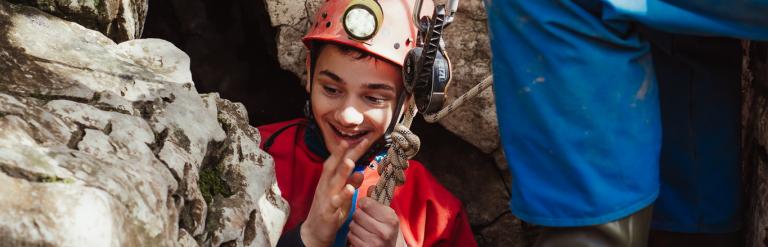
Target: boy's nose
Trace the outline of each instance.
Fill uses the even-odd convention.
[[[363,114],[351,106],[348,106],[339,112],[338,119],[340,123],[346,126],[351,126],[358,125],[362,124],[363,120]]]

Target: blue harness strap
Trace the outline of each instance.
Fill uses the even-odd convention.
[[[351,222],[356,209],[357,200],[358,196],[358,189],[356,189],[351,200],[352,202],[349,212],[348,216],[344,223],[337,232],[334,242],[332,246],[337,247],[345,247],[346,245],[349,232],[349,226]],[[370,166],[355,166],[353,172],[364,172],[365,168],[376,169],[375,164],[379,164],[383,159],[386,155],[386,152],[382,152],[375,156]]]
[[[348,216],[344,223],[337,232],[334,242],[332,246],[337,247],[347,247],[347,242],[349,231],[349,226],[351,222],[356,209],[356,205],[358,194],[358,189],[356,189],[351,200],[352,202],[349,212]],[[358,170],[358,166],[354,169]],[[359,170],[362,171],[362,168]],[[359,171],[354,171],[357,172]]]

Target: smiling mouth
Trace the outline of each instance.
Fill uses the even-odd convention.
[[[359,141],[359,139],[369,133],[369,131],[356,131],[350,132],[346,131],[342,131],[337,128],[333,125],[331,125],[331,128],[336,135],[342,139],[350,141]]]

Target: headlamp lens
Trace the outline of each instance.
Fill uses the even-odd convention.
[[[357,39],[366,39],[373,35],[376,30],[377,21],[376,21],[375,17],[371,11],[361,6],[357,7],[357,6],[348,10],[344,22],[345,28],[349,34],[353,36]]]

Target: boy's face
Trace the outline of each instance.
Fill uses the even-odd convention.
[[[359,143],[364,139],[368,139],[370,144],[382,136],[389,125],[396,105],[397,95],[403,91],[403,85],[400,68],[390,63],[370,57],[358,59],[355,52],[345,54],[336,45],[327,45],[320,53],[316,61],[310,98],[314,116],[321,130],[326,146],[331,153],[339,152],[340,143],[345,142],[351,147]]]

